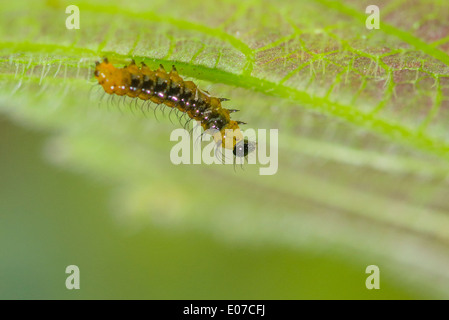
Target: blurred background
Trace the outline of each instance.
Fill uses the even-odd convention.
[[[447,130],[449,100],[448,7],[444,1],[379,1],[382,25],[378,31],[365,28],[365,1],[220,1],[198,2],[132,1],[55,1],[2,3],[0,34],[0,299],[446,299],[449,295],[449,205],[447,201],[449,165],[449,137]],[[142,112],[130,102],[104,99],[92,76],[94,62],[105,56],[121,67],[133,58],[152,66],[176,64],[180,74],[213,94],[232,99],[224,106],[241,110],[235,118],[247,122],[249,128],[279,129],[279,172],[272,176],[260,176],[258,166],[249,165],[234,172],[232,166],[174,165],[170,162],[170,131],[180,127],[159,111],[156,120],[152,110]],[[65,8],[70,4],[80,6],[80,30],[67,30]],[[81,272],[80,290],[67,290],[65,268],[76,264]],[[367,290],[365,268],[371,264],[380,267],[380,290]]]
[[[206,232],[156,225],[147,225],[139,230],[126,229],[111,218],[111,186],[55,168],[42,159],[42,150],[49,135],[17,127],[2,117],[0,138],[1,160],[1,187],[0,210],[2,214],[1,233],[1,299],[269,299],[422,298],[427,297],[418,290],[412,291],[388,274],[388,265],[381,265],[382,275],[381,290],[367,290],[365,286],[365,267],[376,261],[365,258],[353,263],[340,258],[330,247],[327,252],[308,252],[267,243],[263,245],[248,245],[224,241]],[[65,268],[73,263],[80,268],[80,290],[67,290]]]

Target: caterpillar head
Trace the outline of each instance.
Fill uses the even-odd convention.
[[[253,152],[256,148],[256,143],[252,141],[248,141],[247,139],[244,139],[235,144],[233,151],[234,156],[239,157],[246,157],[248,154]]]

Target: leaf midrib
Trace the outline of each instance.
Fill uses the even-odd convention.
[[[365,128],[386,138],[390,141],[410,146],[416,149],[439,156],[445,160],[449,160],[449,143],[431,136],[419,130],[415,131],[397,122],[381,118],[375,114],[364,112],[350,106],[335,102],[326,97],[313,96],[307,92],[263,79],[248,75],[236,74],[221,70],[200,65],[193,66],[189,63],[177,61],[160,59],[153,59],[143,56],[133,56],[137,60],[141,60],[154,67],[160,64],[175,64],[182,75],[243,88],[285,99],[289,99],[308,109],[342,119],[359,127]],[[92,57],[92,63],[99,57],[105,56],[112,57],[118,61],[129,61],[128,56],[106,51],[98,52],[88,49],[77,47],[69,47],[53,44],[48,44],[0,42],[0,48],[8,47],[11,53],[16,52],[28,52],[32,53],[41,52],[53,53],[57,50],[66,53],[76,53],[80,55]]]

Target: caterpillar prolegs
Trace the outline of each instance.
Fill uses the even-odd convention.
[[[222,108],[221,102],[229,99],[213,97],[206,91],[199,89],[193,81],[184,81],[179,75],[175,67],[168,73],[161,64],[158,70],[153,71],[142,62],[141,68],[137,66],[133,60],[129,65],[122,68],[116,68],[105,58],[103,62],[96,62],[94,75],[106,93],[122,96],[126,95],[133,98],[148,100],[157,104],[164,104],[169,107],[177,109],[186,114],[192,119],[199,121],[206,133],[213,131],[212,135],[216,144],[228,149],[232,149],[234,156],[239,157],[245,157],[255,149],[255,143],[244,139],[243,135],[238,125],[245,122],[230,120],[230,114],[239,110]],[[232,131],[232,140],[225,138]]]

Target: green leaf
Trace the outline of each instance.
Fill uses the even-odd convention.
[[[379,31],[365,29],[367,1],[228,1],[221,2],[145,1],[122,4],[118,1],[77,1],[81,14],[79,31],[65,28],[65,7],[72,3],[60,1],[34,2],[15,1],[2,6],[0,29],[1,74],[0,111],[21,124],[54,132],[45,153],[50,161],[95,178],[100,178],[116,186],[114,209],[124,225],[142,226],[146,222],[210,232],[223,240],[288,246],[313,252],[333,247],[338,255],[351,262],[367,256],[378,264],[389,264],[391,272],[411,286],[414,280],[431,292],[448,293],[449,271],[446,267],[449,236],[449,204],[447,200],[449,165],[448,111],[449,107],[449,67],[448,6],[445,1],[418,1],[412,6],[401,0],[389,1],[380,6],[381,22]],[[259,176],[257,166],[249,165],[235,173],[232,166],[174,165],[170,162],[170,132],[179,126],[161,113],[137,107],[131,102],[103,97],[93,78],[94,62],[106,56],[117,65],[127,64],[133,58],[152,67],[175,64],[180,74],[216,96],[231,98],[224,106],[241,110],[237,117],[252,128],[279,129],[279,172],[273,176]],[[409,277],[403,275],[404,268],[410,271]]]

